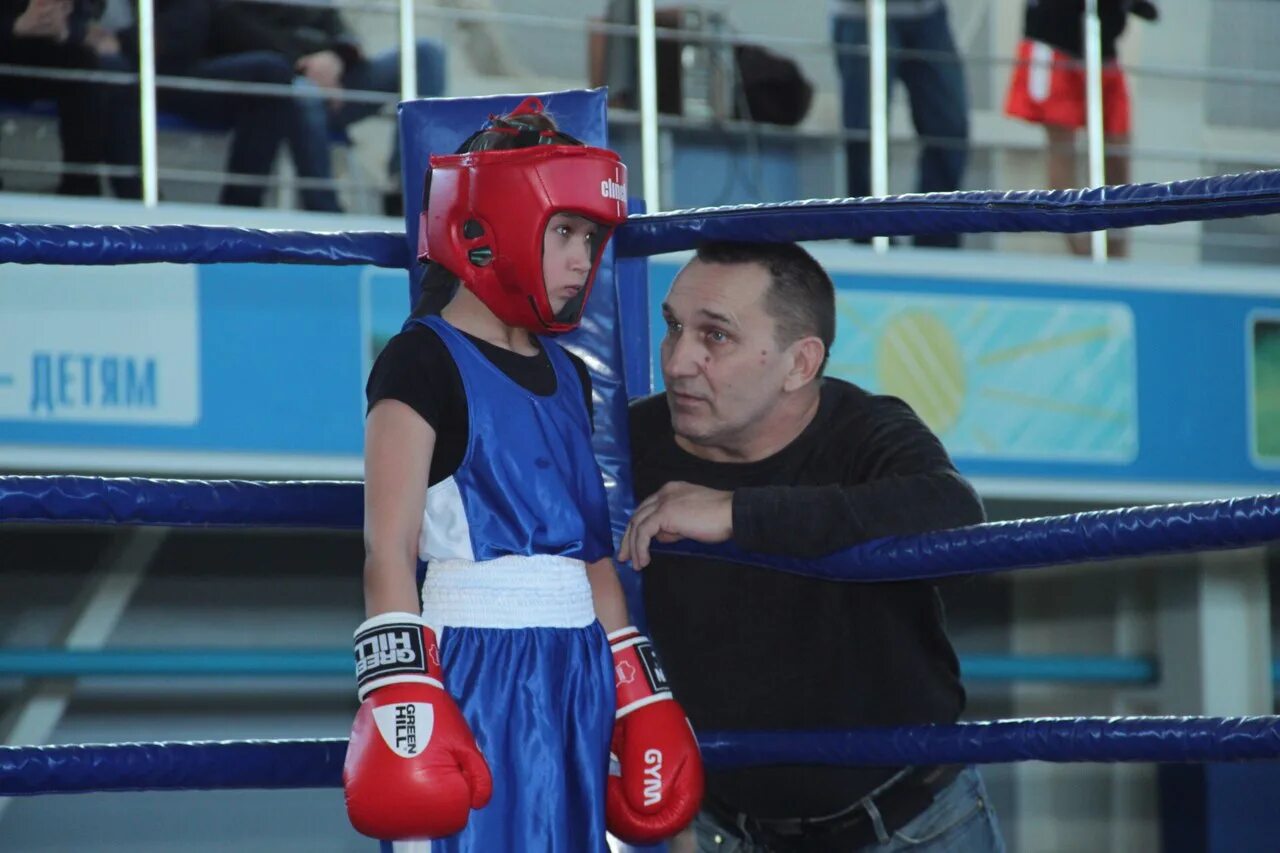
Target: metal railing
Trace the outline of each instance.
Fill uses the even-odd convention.
[[[657,26],[651,14],[640,13],[640,26],[583,20],[579,17],[503,9],[455,8],[438,4],[413,6],[411,0],[338,0],[323,5],[370,15],[397,16],[401,64],[401,97],[413,97],[416,80],[414,46],[418,23],[422,18],[453,24],[507,24],[526,30],[534,28],[628,36],[637,39],[642,75],[640,109],[611,111],[613,123],[639,128],[644,195],[653,211],[669,207],[671,200],[662,198],[659,132],[709,126],[751,140],[767,138],[802,139],[837,146],[853,141],[869,142],[872,153],[872,193],[888,194],[888,159],[894,141],[883,100],[885,67],[890,58],[956,60],[953,54],[913,49],[888,49],[885,35],[884,0],[868,0],[870,36],[867,46],[834,46],[829,38],[813,38],[782,33],[694,32]],[[656,101],[656,45],[660,39],[677,39],[689,43],[765,45],[791,52],[866,55],[871,60],[873,105],[871,126],[865,131],[819,126],[811,122],[803,127],[775,127],[745,120],[699,119],[658,113]],[[137,74],[39,69],[0,63],[0,73],[133,85],[140,81],[144,151],[141,172],[146,203],[157,203],[159,177],[215,181],[221,173],[211,171],[162,169],[156,160],[156,90],[234,91],[276,97],[299,97],[293,86],[200,80],[155,74],[148,45],[143,45],[143,63]],[[1154,80],[1280,87],[1280,71],[1125,63],[1130,74]],[[1214,154],[1194,147],[1161,144],[1159,148],[1132,146],[1112,151],[1174,163],[1202,163],[1209,159],[1229,159],[1264,167],[1280,164],[1280,155],[1263,151],[1237,151]],[[984,67],[1012,67],[1018,61],[1010,55],[994,54],[968,44],[963,45],[959,62]],[[1096,127],[1088,136],[1089,184],[1105,183],[1100,171],[1106,148]],[[954,140],[914,137],[917,143],[938,146],[965,145],[974,150],[1007,148],[1007,141],[991,140],[963,143]],[[292,185],[348,189],[365,186],[359,181],[297,178]],[[343,90],[340,95],[352,101],[392,104],[396,98],[385,93]],[[279,187],[281,180],[254,176],[232,176],[232,181]],[[0,160],[0,166],[30,168],[31,160]],[[1094,255],[1101,259],[1106,247],[1098,234],[1093,241]],[[149,20],[150,2],[140,3],[140,23]],[[989,3],[985,11],[970,14],[970,25],[992,12]],[[1090,25],[1090,44],[1097,48],[1101,33]],[[89,170],[110,176],[122,174],[110,166]],[[1096,22],[1096,0],[1091,0],[1085,14]],[[315,0],[286,0],[296,6],[316,6]],[[1205,235],[1205,240],[1235,240],[1228,235]],[[653,0],[638,0],[644,10],[653,8]],[[139,27],[145,42],[151,27]],[[332,90],[315,90],[318,95],[337,94]],[[1095,103],[1093,121],[1101,119]],[[1090,66],[1093,81],[1099,68]],[[1246,235],[1235,242],[1254,240]]]

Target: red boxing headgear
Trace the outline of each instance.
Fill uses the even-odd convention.
[[[456,275],[504,323],[539,333],[563,333],[577,327],[607,240],[627,216],[626,168],[614,152],[589,146],[543,144],[524,148],[431,156],[425,205],[419,224],[419,261],[432,260]],[[603,229],[593,247],[592,265],[582,290],[557,314],[552,310],[545,287],[542,264],[544,231],[555,213],[572,213],[590,219]]]

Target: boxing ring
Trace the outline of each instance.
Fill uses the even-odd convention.
[[[566,340],[588,355],[597,394],[596,450],[609,489],[615,538],[625,526],[630,507],[622,326],[629,289],[643,286],[648,256],[691,248],[704,239],[813,240],[859,236],[1026,231],[1082,232],[1110,228],[1280,213],[1280,170],[1176,182],[1070,191],[974,192],[801,202],[633,215],[614,240],[614,275],[601,274],[581,329]],[[1199,762],[1280,759],[1280,716],[1245,717],[1147,717],[1026,719],[829,732],[699,732],[704,758],[709,769],[770,763],[873,764],[1049,762]],[[731,546],[654,543],[654,551],[701,553],[827,579],[864,582],[960,576],[1117,558],[1249,547],[1280,540],[1280,494],[1217,501],[1129,508],[1013,522],[873,541],[815,560],[780,559],[740,552]],[[207,481],[18,475],[0,477],[0,523],[361,529],[362,485],[355,482]],[[342,738],[286,741],[172,742],[0,747],[0,797],[106,791],[316,788],[340,786],[346,742]],[[272,263],[373,266],[408,270],[412,297],[417,205],[407,203],[406,233],[273,231],[223,227],[0,225],[0,263],[83,265],[159,263]],[[403,104],[401,118],[407,175],[421,174],[428,150],[452,150],[447,142],[484,116],[515,104],[516,97]],[[572,92],[544,97],[565,128],[591,144],[605,144],[603,102],[598,93]],[[621,572],[631,606],[638,613],[638,576]],[[406,200],[414,201],[421,183],[405,177]]]

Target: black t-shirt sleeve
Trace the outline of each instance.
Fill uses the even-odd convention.
[[[395,399],[411,407],[438,433],[440,429],[443,402],[452,390],[451,376],[446,375],[443,371],[452,371],[455,375],[457,369],[443,343],[435,333],[425,328],[415,327],[394,336],[375,360],[366,387],[367,411],[382,399]]]
[[[395,399],[409,406],[435,430],[435,443],[430,466],[429,485],[433,485],[449,477],[456,471],[465,455],[467,443],[467,413],[465,396],[456,364],[440,337],[429,328],[416,325],[392,338],[375,361],[366,388],[369,410],[382,399]]]
[[[1084,57],[1083,15],[1085,4],[1084,0],[1039,0],[1026,3],[1024,18],[1024,37],[1041,42],[1077,57]],[[1098,6],[1104,58],[1113,59],[1116,54],[1116,42],[1125,30],[1131,0],[1100,0]]]
[[[735,489],[733,504],[734,543],[747,550],[803,557],[819,556],[877,538],[920,533],[981,523],[986,518],[980,499],[966,480],[957,472],[939,440],[905,403],[895,398],[868,396],[858,417],[836,424],[847,473],[845,484],[814,486],[766,486]]]

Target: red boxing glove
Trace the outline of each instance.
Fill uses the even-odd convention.
[[[700,808],[704,784],[703,770],[696,738],[682,708],[674,701],[652,643],[632,626],[609,635],[613,655],[617,695],[617,710],[611,745],[611,771],[607,781],[606,804],[607,829],[617,837],[631,844],[651,844],[673,836],[689,825]]]
[[[491,773],[457,704],[444,689],[436,635],[416,614],[388,613],[367,619],[355,633],[355,656],[361,705],[354,722],[343,771],[346,805],[352,826],[364,835],[383,840],[439,838],[455,834],[465,826],[472,808],[482,808],[491,798]]]

